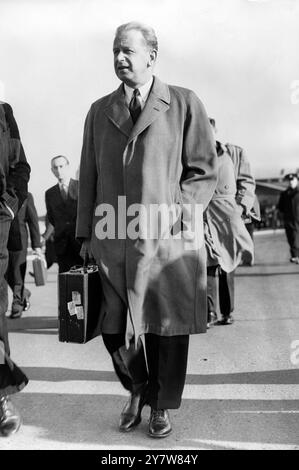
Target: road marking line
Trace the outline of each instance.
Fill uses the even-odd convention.
[[[248,442],[231,441],[211,440],[192,439],[192,442],[196,441],[200,444],[204,445],[205,444],[210,446],[221,447],[226,449],[247,450],[279,450],[277,449],[284,450],[298,450],[299,446],[295,444],[268,443]]]
[[[299,410],[254,410],[256,411],[250,410],[239,410],[237,411],[224,411],[224,413],[231,414],[299,414]]]
[[[183,399],[210,400],[299,400],[299,388],[297,384],[270,384],[266,385],[262,384],[218,384],[216,385],[186,385],[183,394]],[[116,395],[127,396],[128,392],[117,381],[63,381],[59,382],[31,380],[22,393],[47,393],[85,395]]]

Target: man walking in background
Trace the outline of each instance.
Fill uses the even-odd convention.
[[[25,279],[27,263],[28,237],[28,229],[30,236],[31,246],[33,250],[37,255],[42,256],[41,245],[41,237],[39,228],[38,217],[32,194],[28,192],[28,197],[23,203],[17,215],[12,222],[9,234],[8,248],[9,250],[9,262],[6,277],[9,285],[13,293],[13,297],[10,318],[20,318],[23,312],[28,310],[30,306],[30,300],[31,292],[25,286]],[[19,251],[11,251],[17,239],[19,239],[22,249]]]
[[[18,368],[11,358],[8,337],[6,314],[8,307],[8,290],[5,275],[8,264],[8,253],[7,244],[11,223],[27,196],[27,188],[30,172],[30,167],[27,162],[21,142],[17,125],[10,105],[0,102],[0,434],[8,436],[15,432],[19,429],[21,422],[20,414],[11,401],[10,395],[19,391],[27,384],[28,380],[24,373]],[[21,249],[21,245],[16,240],[15,247],[17,251]]]
[[[47,218],[49,222],[54,228],[54,245],[59,268],[59,272],[67,272],[74,265],[82,264],[82,260],[80,256],[80,243],[76,240],[75,236],[77,212],[78,188],[78,181],[70,178],[69,161],[65,156],[59,155],[51,159],[51,169],[58,182],[57,184],[46,191],[45,198],[47,214]]]
[[[279,211],[283,214],[285,231],[290,250],[290,261],[294,263],[299,264],[299,196],[298,175],[295,173],[289,173],[283,178],[288,181],[289,185],[287,189],[281,193],[279,201],[278,206]]]
[[[255,182],[251,172],[250,165],[244,151],[241,147],[230,144],[223,144],[216,139],[216,124],[214,118],[209,118],[214,137],[218,160],[218,179],[215,192],[209,204],[205,215],[206,219],[205,227],[206,243],[208,259],[208,323],[211,324],[217,321],[216,307],[217,303],[217,283],[216,274],[218,270],[219,290],[219,304],[222,317],[217,324],[230,325],[234,321],[231,314],[234,309],[234,272],[245,252],[248,259],[253,260],[253,242],[244,224],[244,217],[250,216],[254,201],[255,193]]]

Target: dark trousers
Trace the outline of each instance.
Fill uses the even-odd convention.
[[[133,344],[129,349],[125,349],[125,336],[122,334],[102,334],[103,340],[106,347],[112,358],[115,371],[123,386],[132,393],[136,392],[144,383],[148,382],[147,404],[156,409],[175,409],[180,407],[181,401],[186,375],[189,340],[189,335],[165,337],[152,334],[144,334],[145,350],[141,339],[136,350]]]
[[[295,222],[285,222],[285,231],[288,243],[289,244],[291,257],[299,257],[299,253],[298,240],[299,234],[298,236],[299,229],[299,225],[297,228]]]
[[[218,270],[218,282],[219,302],[220,314],[226,317],[230,315],[234,309],[234,271],[228,273],[226,272],[218,266],[211,266],[207,268],[207,286],[208,308],[208,312],[217,312],[217,279],[216,275]]]
[[[5,276],[8,264],[8,252],[7,248],[8,236],[11,223],[11,218],[7,209],[4,204],[0,201],[0,396],[17,392],[18,391],[25,386],[28,381],[27,377],[23,373],[13,362],[10,358],[10,351],[8,337],[7,323],[5,314],[6,314],[8,307],[8,291]]]
[[[9,256],[8,267],[6,275],[7,282],[13,293],[13,304],[18,305],[23,305],[25,298],[29,296],[30,292],[25,287],[25,279],[27,264],[26,260],[27,254],[27,246],[26,249],[21,251],[9,251]]]
[[[47,269],[49,269],[53,264],[57,262],[57,258],[55,250],[55,248],[53,240],[50,239],[46,241],[45,246],[45,257],[47,265]]]
[[[11,221],[11,217],[7,213],[4,207],[3,203],[0,203],[0,342],[4,342],[3,343],[5,352],[9,355],[9,348],[7,328],[6,314],[8,307],[8,293],[7,282],[5,276],[8,264],[8,256],[9,258],[7,247],[8,237]],[[3,359],[1,362],[1,350],[0,352],[0,364],[3,363]],[[1,349],[1,343],[0,344]]]

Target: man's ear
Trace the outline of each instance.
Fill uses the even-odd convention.
[[[151,52],[150,50],[150,57],[148,62],[148,66],[150,66],[154,65],[155,62],[157,57],[157,52],[156,50],[152,50]]]

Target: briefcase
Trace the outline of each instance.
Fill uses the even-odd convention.
[[[70,271],[58,274],[58,316],[59,342],[81,343],[85,343],[89,341],[100,334],[99,327],[99,322],[102,299],[102,292],[99,272],[97,266],[91,265],[92,266],[73,267]]]
[[[35,285],[38,286],[42,286],[46,284],[47,272],[45,262],[45,260],[38,256],[36,256],[32,261],[33,270],[34,274]]]

